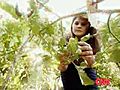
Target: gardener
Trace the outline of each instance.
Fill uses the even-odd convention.
[[[69,34],[68,34],[66,38],[68,42],[71,37],[73,38],[77,37],[79,42],[78,43],[80,47],[79,47],[82,51],[80,55],[80,59],[78,60],[73,60],[75,61],[69,64],[67,64],[66,65],[65,60],[61,60],[59,67],[58,67],[61,72],[61,76],[64,89],[65,90],[98,90],[98,89],[97,85],[95,85],[95,81],[97,77],[96,73],[94,69],[92,67],[95,61],[95,54],[100,50],[98,41],[97,36],[97,30],[93,27],[91,25],[86,16],[86,14],[83,15],[75,16],[73,19],[71,26],[71,30]],[[88,77],[90,78],[88,79],[91,79],[94,83],[93,85],[83,85],[83,84],[76,68],[75,65],[81,65],[79,64],[83,61],[88,63],[86,63],[86,68],[83,69]],[[85,42],[83,42],[82,43],[81,38],[86,35],[89,34],[94,36],[92,37]]]

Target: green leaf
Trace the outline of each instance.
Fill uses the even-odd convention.
[[[116,48],[114,49],[113,49],[111,54],[110,55],[110,61],[112,61],[118,63],[120,62],[120,48]]]
[[[61,49],[59,50],[63,50],[65,47],[66,43],[66,39],[67,38],[63,37],[59,39],[61,40],[58,42],[58,47]]]
[[[91,35],[89,34],[84,36],[81,38],[81,41],[85,42],[86,41],[90,39]]]
[[[15,8],[11,5],[3,1],[1,1],[0,4],[0,8],[1,8],[7,12],[11,15],[16,18],[17,16],[15,12]]]
[[[71,53],[75,53],[78,48],[78,42],[76,38],[71,38],[70,37],[69,42],[67,46],[68,51],[73,52]]]

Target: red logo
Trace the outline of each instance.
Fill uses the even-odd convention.
[[[110,85],[110,80],[105,78],[97,78],[95,82],[97,84],[95,85],[101,86],[105,86]]]

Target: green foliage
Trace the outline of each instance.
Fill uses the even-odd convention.
[[[0,77],[2,81],[1,80],[0,87],[3,88],[1,89],[6,88],[10,90],[16,89],[17,90],[20,88],[22,88],[21,83],[23,82],[23,78],[26,77],[26,78],[28,77],[27,73],[28,73],[26,69],[27,65],[26,64],[24,64],[28,62],[26,58],[27,57],[26,53],[23,52],[25,51],[20,51],[20,48],[22,44],[27,32],[29,32],[28,28],[24,28],[24,29],[22,28],[26,26],[22,23],[18,21],[8,21],[10,20],[3,22],[3,27],[0,28],[0,33],[1,31],[0,36],[1,40],[0,45],[1,49],[0,47],[0,57],[1,61],[0,64],[1,68],[0,66],[1,77]],[[19,64],[17,61],[15,65],[13,69],[12,66],[13,65],[14,65],[16,58],[20,60],[21,61]],[[20,59],[17,54],[17,53],[20,53]],[[7,77],[9,77],[9,81],[8,82]]]
[[[70,38],[67,46],[68,51],[72,53],[75,53],[78,48],[78,43],[77,38],[73,39],[75,38]]]
[[[116,87],[120,88],[120,81],[119,83],[120,77],[119,78],[120,72],[120,56],[119,58],[120,52],[120,44],[111,34],[108,29],[108,26],[107,25],[103,25],[105,26],[101,27],[100,36],[101,34],[102,44],[102,48],[101,52],[98,53],[96,59],[97,62],[96,62],[95,66],[97,70],[97,73],[98,77],[105,78],[106,78],[110,79],[110,83],[111,82],[109,86],[105,86],[101,87],[103,86],[99,87],[102,89],[105,88],[107,89],[109,87],[114,87],[112,88]],[[118,17],[111,20],[110,22],[111,32],[116,36],[119,41],[120,39],[120,30],[119,26],[120,16],[118,16]]]
[[[18,17],[14,20],[8,20],[4,22],[2,22],[2,24],[0,28],[0,77],[0,89],[13,90],[24,90],[28,89],[28,90],[32,89],[49,90],[53,90],[57,87],[55,85],[57,81],[57,77],[59,77],[60,73],[57,69],[59,62],[58,58],[58,54],[64,53],[70,53],[70,56],[66,58],[71,61],[70,62],[79,57],[81,51],[78,47],[78,42],[76,38],[71,38],[67,43],[64,35],[63,37],[64,30],[61,24],[62,23],[57,22],[53,24],[46,18],[41,19],[37,8],[34,2],[30,2],[31,7],[34,11],[34,13],[29,17],[25,17],[23,16],[18,18]],[[96,68],[98,73],[98,77],[105,78],[109,78],[111,82],[111,86],[114,87],[119,87],[120,85],[120,57],[119,59],[120,51],[120,46],[119,44],[114,37],[112,37],[108,30],[107,26],[106,25],[102,27],[100,32],[102,40],[102,51],[97,54],[95,68]],[[120,18],[118,17],[119,18],[115,18],[115,20],[111,21],[111,27],[112,31],[119,40],[120,40],[120,31],[119,24]],[[16,17],[16,12],[15,14],[14,8],[9,5],[0,3],[0,7],[5,10],[10,14],[15,17]],[[29,53],[36,48],[37,48],[41,51],[37,55],[33,56],[34,55]],[[88,35],[83,38],[82,41],[86,41],[90,36]],[[34,54],[38,52],[36,50]]]
[[[72,36],[69,40],[69,42],[66,41],[66,38],[62,37],[59,42],[58,45],[59,49],[58,52],[59,50],[58,54],[61,54],[57,56],[59,56],[63,54],[67,55],[63,57],[66,59],[66,63],[70,63],[74,61],[75,60],[79,59],[80,58],[81,50],[79,45],[78,44],[78,39],[76,38],[72,38]],[[81,41],[87,41],[90,37],[90,35],[87,35],[83,37]]]
[[[41,19],[39,14],[33,4],[34,11],[35,10],[34,14],[29,17],[30,18],[26,17],[23,16],[11,21],[7,20],[9,21],[2,22],[2,24],[0,30],[0,42],[0,60],[1,58],[0,64],[1,68],[0,66],[0,89],[15,90],[19,90],[29,88],[28,86],[35,87],[32,85],[35,85],[37,80],[39,80],[37,84],[41,84],[37,86],[41,86],[39,88],[47,89],[54,88],[54,86],[56,79],[59,75],[57,68],[58,62],[55,57],[56,53],[56,47],[58,44],[59,40],[58,36],[62,37],[61,31],[59,23],[57,24],[51,24],[51,22],[46,19]],[[26,52],[26,51],[27,44],[30,44],[29,48],[32,46],[39,46],[39,48],[41,48],[47,53],[43,53],[39,55],[38,56],[42,58],[42,64],[40,64],[41,70],[43,71],[35,71],[38,65],[32,66],[30,62],[34,62],[29,60],[30,56],[28,52]],[[12,13],[8,11],[9,15],[10,14]],[[5,8],[9,8],[7,6],[7,4]],[[48,77],[51,75],[53,77]],[[40,72],[40,75],[37,73]],[[35,79],[34,80],[34,81],[31,80]],[[51,79],[51,83],[50,81]]]
[[[15,12],[15,10],[13,6],[3,1],[1,1],[0,4],[0,8],[1,8],[7,12],[11,13],[9,14],[13,16],[11,17],[17,18],[18,17]]]
[[[63,38],[60,39],[58,46],[59,47],[57,53],[59,54],[57,56],[59,61],[63,59],[60,59],[64,57],[66,61],[67,64],[68,62],[68,64],[74,61],[75,60],[77,60],[80,56],[81,52],[81,48],[80,50],[78,43],[78,39],[76,38],[70,38],[68,43],[66,40],[67,39],[63,37]]]
[[[110,61],[114,61],[117,62],[115,61],[119,62],[119,60],[117,59],[119,59],[118,55],[120,54],[119,50],[120,51],[119,47],[120,49],[120,44],[110,33],[107,27],[108,26],[103,26],[102,30],[101,28],[101,34],[100,32],[102,39],[104,49],[107,54],[108,56],[109,54],[109,61],[112,60]],[[120,19],[118,16],[117,19],[116,17],[113,21],[112,20],[110,25],[111,27],[111,31],[120,41],[120,37],[119,39],[120,36],[119,33],[120,35],[120,29],[118,25],[120,23],[118,22]],[[105,33],[107,34],[104,34]]]

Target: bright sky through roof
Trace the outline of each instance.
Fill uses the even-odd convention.
[[[66,15],[71,14],[74,12],[78,12],[86,10],[86,6],[85,8],[86,5],[86,1],[88,0],[49,0],[48,4],[47,5],[51,8],[53,8],[51,9],[59,15],[62,16]],[[120,0],[104,0],[104,1],[98,4],[98,8],[101,9],[120,9]],[[101,13],[100,14],[96,14],[96,18],[97,16],[98,21],[102,22],[106,22],[108,18],[108,15]],[[52,17],[50,14],[49,18],[50,16],[51,20],[54,20],[55,18],[56,17],[52,15]],[[82,7],[85,7],[83,8],[82,9],[81,11],[81,6]]]
[[[47,2],[48,8],[49,6],[52,10],[54,12],[61,16],[67,15],[73,13],[73,12],[77,12],[81,11],[80,7],[81,9],[81,7],[86,6],[86,1],[88,0],[49,0],[48,4]],[[98,4],[98,8],[103,9],[120,9],[120,0],[104,0],[104,1]],[[29,1],[27,0],[8,0],[8,2],[12,3],[14,6],[17,2],[19,6],[19,10],[24,13],[27,13],[27,11],[26,7],[28,7],[28,3],[25,1]],[[54,20],[58,18],[59,17],[54,16],[56,15],[50,14],[48,15],[46,14],[48,17],[49,18],[52,20]],[[106,15],[102,13],[99,17],[100,19],[101,20],[102,20],[106,21],[106,17],[107,19]],[[41,10],[41,12],[39,13],[43,14],[43,16],[45,16],[44,14],[47,12]],[[82,10],[84,9],[87,7],[84,7]]]
[[[67,15],[73,13],[73,12],[77,12],[86,10],[86,7],[85,7],[81,10],[80,8],[84,6],[86,6],[86,1],[88,0],[49,0],[48,4],[47,5],[56,13],[61,16]],[[120,0],[104,0],[104,1],[98,4],[98,8],[101,9],[120,9]],[[102,13],[100,14],[103,15],[98,17],[106,18],[106,15]],[[48,16],[53,19],[50,20],[54,20],[55,18],[55,16],[50,16],[52,15]],[[105,21],[107,20],[103,19],[101,19]]]
[[[60,15],[65,15],[70,13],[71,12],[75,11],[77,9],[83,7],[81,6],[86,6],[86,0],[50,0],[48,4],[53,10],[54,11]]]
[[[88,0],[49,0],[48,5],[49,6],[53,9],[52,10],[60,15],[64,15],[74,11],[77,10],[81,11],[80,10],[79,8],[83,7],[81,6],[86,6],[86,1]],[[101,9],[119,9],[120,7],[120,0],[104,0],[103,2],[99,3],[99,6],[97,6]]]
[[[86,6],[86,1],[88,0],[49,0],[48,4],[47,2],[48,8],[49,6],[52,10],[53,11],[56,13],[61,16],[69,14],[75,12],[81,11],[81,9],[80,8],[84,6]],[[102,9],[114,9],[119,8],[120,10],[120,0],[104,0],[103,2],[99,3],[98,7]],[[30,1],[28,0],[8,0],[8,2],[10,2],[14,5],[17,3],[19,6],[20,10],[26,13],[27,12],[26,7],[28,7],[27,1]],[[85,9],[85,8],[86,7],[82,8]]]

